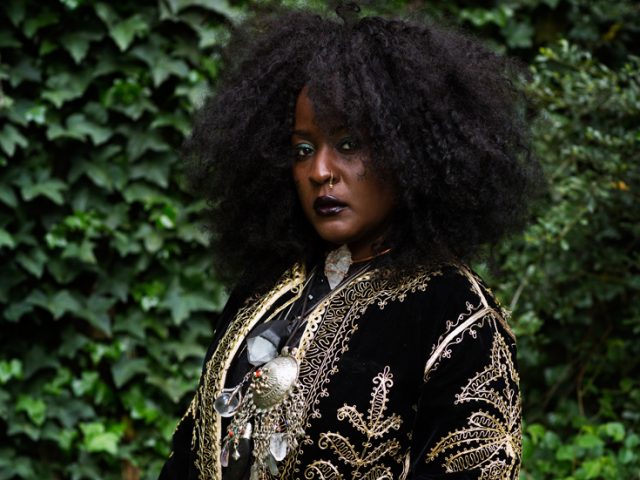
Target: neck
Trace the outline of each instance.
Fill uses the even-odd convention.
[[[353,263],[354,262],[361,262],[373,258],[378,255],[386,249],[383,242],[383,237],[378,237],[375,241],[362,244],[354,243],[349,244],[348,247],[351,253]]]

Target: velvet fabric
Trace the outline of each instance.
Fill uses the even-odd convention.
[[[301,351],[300,387],[305,395],[305,435],[298,447],[279,463],[279,475],[265,478],[296,479],[518,479],[521,455],[520,404],[514,340],[502,310],[479,279],[464,266],[448,265],[440,268],[399,274],[375,269],[364,272],[324,297],[311,312],[300,342]],[[234,386],[248,368],[242,361],[244,337],[305,284],[305,269],[295,265],[269,293],[245,299],[233,294],[223,312],[221,325],[208,352],[197,394],[173,435],[173,451],[159,479],[211,479],[248,478],[248,473],[231,475],[220,464],[220,441],[229,422],[218,417],[211,404],[223,386]]]

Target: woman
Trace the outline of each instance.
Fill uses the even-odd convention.
[[[241,479],[406,479],[517,479],[521,455],[520,405],[513,334],[492,295],[465,265],[484,245],[493,243],[522,224],[527,201],[537,181],[537,168],[529,153],[525,126],[518,114],[518,97],[508,78],[508,62],[463,35],[435,27],[371,17],[358,19],[342,10],[342,22],[302,12],[281,12],[260,18],[237,33],[229,46],[230,65],[214,97],[203,108],[187,146],[195,188],[208,200],[218,270],[236,283],[206,357],[201,381],[194,399],[174,433],[173,450],[160,478]]]

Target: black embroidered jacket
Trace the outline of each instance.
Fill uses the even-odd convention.
[[[402,276],[386,276],[375,270],[364,272],[333,291],[310,312],[300,343],[300,387],[305,397],[301,413],[305,421],[305,438],[280,464],[277,478],[289,480],[460,479],[518,479],[521,454],[520,400],[515,355],[515,341],[502,312],[478,278],[462,266],[448,266],[438,270],[421,270]],[[224,479],[220,460],[222,421],[213,408],[214,400],[228,383],[227,374],[248,333],[277,308],[300,293],[306,275],[304,268],[296,264],[267,294],[240,302],[232,297],[223,313],[222,324],[207,355],[199,388],[174,434],[173,451],[162,472],[160,479]]]

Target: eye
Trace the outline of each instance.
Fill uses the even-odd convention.
[[[315,150],[311,144],[307,143],[300,143],[293,146],[293,152],[295,160],[300,160],[305,158],[313,154]]]
[[[360,149],[359,143],[355,139],[348,137],[339,141],[337,146],[338,150],[339,150],[345,153],[354,153]]]

